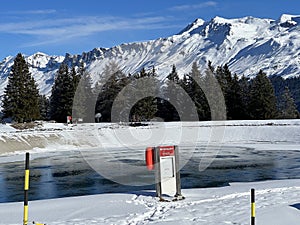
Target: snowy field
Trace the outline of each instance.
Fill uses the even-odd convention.
[[[299,224],[300,218],[300,180],[294,179],[245,183],[233,183],[226,187],[216,188],[183,189],[182,192],[186,199],[178,202],[159,202],[155,197],[154,190],[149,190],[126,193],[107,194],[34,201],[29,201],[29,220],[41,223],[67,225],[108,224],[228,224],[250,224],[250,188],[256,188],[256,206],[257,224],[269,225],[290,225]],[[33,158],[58,150],[65,151],[94,148],[107,149],[119,147],[131,148],[153,146],[168,144],[187,145],[194,145],[198,144],[217,147],[218,151],[214,152],[207,151],[199,168],[205,169],[206,164],[222,151],[222,146],[240,146],[264,150],[300,150],[300,120],[274,120],[270,121],[245,121],[166,123],[152,123],[144,127],[130,127],[120,124],[91,124],[67,126],[60,124],[44,124],[32,130],[18,131],[7,125],[0,125],[0,131],[1,149],[0,162],[11,162],[24,159],[24,150],[30,151]],[[0,204],[0,224],[6,225],[21,224],[23,207],[22,202]],[[17,149],[15,143],[22,143],[23,149]],[[40,140],[44,140],[43,146],[35,146]]]
[[[272,181],[256,183],[234,183],[227,187],[217,188],[193,189],[182,190],[186,200],[175,202],[160,202],[154,197],[155,193],[151,191],[123,194],[108,194],[35,201],[29,202],[29,217],[30,221],[42,222],[47,224],[62,225],[117,224],[115,225],[136,224],[207,224],[211,225],[242,224],[246,225],[250,223],[250,188],[256,188],[256,218],[257,224],[266,225],[298,225],[300,220],[300,180],[287,180],[283,181]],[[22,218],[22,203],[8,203],[6,204],[0,204],[0,224],[6,225],[21,224]]]

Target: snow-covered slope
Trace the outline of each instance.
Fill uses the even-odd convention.
[[[95,82],[101,75],[101,71],[108,62],[115,61],[125,73],[134,73],[145,67],[146,69],[155,66],[158,74],[162,79],[167,76],[171,69],[171,65],[175,64],[178,70],[181,75],[188,72],[193,62],[197,61],[200,66],[205,68],[209,60],[215,65],[229,64],[231,70],[239,75],[254,76],[261,68],[269,75],[276,75],[285,77],[298,76],[300,72],[300,16],[288,15],[284,14],[278,20],[264,19],[248,17],[233,19],[227,19],[216,17],[209,21],[205,21],[198,19],[177,34],[169,37],[150,41],[124,44],[107,49],[101,48],[96,48],[89,52],[79,55],[51,56],[41,53],[37,53],[26,58],[30,66],[30,70],[38,83],[41,93],[45,94],[49,94],[53,83],[55,74],[61,62],[65,62],[71,65],[78,65],[82,60],[87,66],[87,68]],[[13,57],[7,57],[0,64],[0,96],[3,92],[4,88],[7,83],[7,78],[13,61]]]

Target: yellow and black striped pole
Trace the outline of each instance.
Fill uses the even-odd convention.
[[[255,189],[251,189],[251,225],[255,225]]]
[[[27,151],[26,155],[25,164],[25,173],[24,190],[24,212],[23,221],[23,225],[28,225],[28,198],[29,182],[29,154]]]

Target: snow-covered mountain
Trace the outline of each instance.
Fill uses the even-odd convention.
[[[269,75],[277,75],[285,78],[300,75],[300,16],[288,15],[284,14],[277,20],[248,17],[233,19],[228,19],[216,17],[209,21],[205,21],[198,19],[177,34],[166,38],[162,38],[145,42],[140,42],[124,44],[107,49],[101,48],[96,48],[89,52],[80,55],[50,56],[42,53],[38,53],[26,57],[31,72],[38,83],[41,93],[45,94],[49,94],[54,80],[55,75],[60,63],[65,62],[71,65],[78,65],[83,61],[86,65],[88,70],[95,81],[99,78],[104,67],[108,62],[115,61],[125,73],[134,73],[139,71],[142,67],[148,68],[155,66],[157,73],[162,79],[167,76],[171,69],[172,64],[175,64],[178,70],[181,75],[190,71],[191,65],[196,60],[201,67],[205,68],[209,60],[215,65],[221,65],[228,63],[231,70],[239,75],[255,76],[261,68]],[[7,83],[7,77],[13,62],[14,57],[9,57],[5,58],[0,64],[0,95],[2,94]]]
[[[51,92],[51,88],[54,82],[54,78],[55,74],[59,67],[62,62],[64,61],[65,57],[61,56],[49,56],[43,53],[38,52],[34,54],[25,58],[29,66],[30,71],[37,83],[39,87],[40,93],[44,94],[48,94]],[[9,56],[4,59],[0,64],[0,96],[2,95],[7,84],[8,79],[7,78],[8,76],[15,57]]]

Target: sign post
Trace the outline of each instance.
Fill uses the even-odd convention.
[[[152,148],[154,160],[149,160],[149,156],[151,157],[148,147],[147,150],[148,154],[146,153],[147,158],[146,158],[148,169],[152,168],[155,169],[155,175],[156,191],[157,197],[159,197],[161,201],[169,201],[163,198],[164,196],[169,197],[175,197],[171,200],[173,201],[185,199],[184,198],[181,193],[181,187],[179,167],[179,161],[178,146],[157,146],[159,147]],[[149,162],[155,162],[154,167],[149,167]]]

